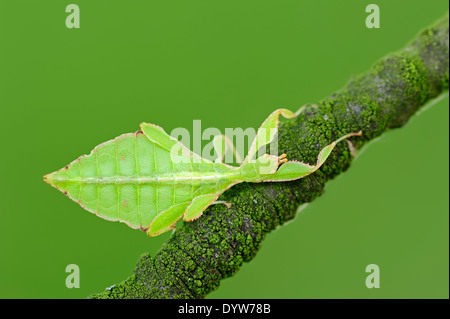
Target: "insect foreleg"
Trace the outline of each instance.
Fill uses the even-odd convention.
[[[279,120],[280,115],[286,118],[291,119],[295,117],[295,115],[292,111],[285,109],[278,109],[270,114],[262,124],[259,129],[250,147],[248,154],[244,160],[244,162],[249,162],[255,159],[262,154],[257,154],[260,148],[265,145],[269,144],[274,139],[278,132]]]
[[[338,142],[343,140],[352,136],[361,136],[363,132],[359,131],[361,132],[348,134],[342,137],[323,148],[320,152],[317,159],[316,165],[312,165],[305,163],[297,161],[289,161],[280,166],[278,170],[272,175],[269,175],[262,180],[266,182],[269,181],[287,181],[299,179],[308,175],[314,172],[319,169],[326,160]],[[285,160],[284,156],[282,160]]]
[[[218,202],[217,200],[211,204],[214,204],[212,205],[218,204],[222,204],[226,206],[227,208],[231,208],[232,204],[228,202],[220,200]]]

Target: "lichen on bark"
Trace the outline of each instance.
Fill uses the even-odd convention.
[[[229,209],[222,205],[213,205],[196,221],[182,224],[173,234],[154,257],[144,254],[138,262],[133,274],[123,282],[89,298],[201,298],[218,287],[222,279],[229,277],[238,271],[242,263],[250,261],[256,254],[266,234],[294,217],[299,204],[310,202],[322,193],[326,182],[347,169],[352,161],[351,152],[347,143],[340,143],[320,170],[302,179],[293,182],[252,184],[246,183],[236,185],[222,195],[221,199],[233,204]],[[314,105],[306,105],[297,118],[280,123],[278,146],[279,152],[288,154],[288,159],[314,163],[320,149],[342,135],[361,130],[364,137],[352,138],[351,142],[358,148],[387,130],[403,126],[419,107],[449,88],[449,45],[448,38],[449,26],[448,15],[424,30],[403,50],[390,54],[378,62],[367,72],[351,80],[343,89]]]

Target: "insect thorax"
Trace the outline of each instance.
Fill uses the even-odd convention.
[[[240,168],[241,172],[241,176],[244,181],[251,182],[256,182],[263,181],[266,177],[271,175],[275,173],[278,167],[278,157],[269,155],[265,153],[264,155],[255,160],[248,161],[243,163]]]

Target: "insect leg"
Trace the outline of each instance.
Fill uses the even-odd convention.
[[[308,175],[314,172],[319,169],[326,160],[337,143],[352,136],[361,136],[362,132],[361,131],[357,133],[351,133],[344,136],[324,147],[319,153],[316,165],[311,165],[306,163],[295,161],[289,161],[280,166],[276,173],[272,175],[268,175],[263,181],[267,182],[272,181],[287,181],[299,179]]]
[[[278,109],[270,114],[262,124],[259,129],[251,145],[247,157],[244,159],[244,163],[255,159],[255,157],[258,157],[263,154],[257,154],[260,148],[265,145],[269,144],[274,139],[278,132],[279,120],[280,115],[286,118],[290,119],[295,117],[294,113],[286,109]]]
[[[217,194],[208,194],[195,197],[184,213],[183,217],[184,221],[192,221],[200,217],[207,208],[214,203],[221,194],[221,193]]]
[[[231,140],[225,135],[216,135],[213,140],[214,149],[217,155],[218,155],[216,160],[214,161],[217,162],[222,163],[229,149],[231,149],[237,162],[240,163],[242,162],[242,159],[240,155],[237,151]]]
[[[183,214],[188,206],[189,206],[190,202],[186,202],[181,204],[175,205],[165,210],[158,214],[152,222],[147,230],[148,236],[152,237],[157,236],[163,233],[175,228],[175,225],[179,219],[183,216]]]

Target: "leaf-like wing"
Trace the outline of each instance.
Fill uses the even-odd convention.
[[[83,155],[65,167],[53,173],[43,176],[46,182],[58,189],[87,210],[105,219],[112,221],[121,221],[133,228],[147,229],[156,215],[178,204],[189,202],[197,196],[215,192],[236,177],[236,168],[220,163],[213,163],[189,151],[182,154],[173,154],[170,147],[179,143],[179,148],[185,148],[182,144],[165,133],[163,129],[154,126],[147,131],[148,126],[140,126],[146,130],[145,134],[141,131],[134,133],[125,134],[99,145],[88,155]]]

